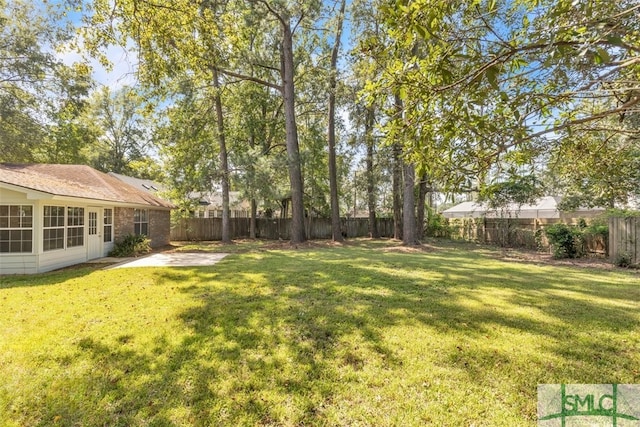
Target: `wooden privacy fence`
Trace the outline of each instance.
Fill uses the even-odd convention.
[[[460,218],[458,219],[449,219],[449,227],[450,237],[455,240],[463,240],[508,247],[526,248],[536,250],[549,248],[549,243],[544,232],[545,228],[553,224],[561,223],[576,224],[578,219],[574,221],[557,218]],[[591,253],[606,254],[608,250],[608,245],[606,241],[598,236],[584,236],[584,243],[586,252]]]
[[[632,217],[628,218],[618,217],[613,217],[609,219],[609,231],[610,253],[611,259],[614,263],[618,257],[628,257],[632,264],[640,264],[640,217]]]
[[[173,224],[171,230],[171,241],[191,241],[222,240],[222,218],[183,218]],[[256,218],[256,237],[266,239],[276,240],[281,239],[286,240],[290,238],[291,219]],[[332,238],[331,227],[331,219],[325,218],[313,218],[305,220],[306,236],[311,239],[328,239]],[[354,219],[341,219],[341,229],[346,237],[365,237],[369,235],[369,220],[365,218],[358,218]],[[230,218],[230,233],[232,239],[250,237],[250,218]],[[388,218],[380,218],[376,220],[379,233],[381,237],[393,237],[393,220]]]

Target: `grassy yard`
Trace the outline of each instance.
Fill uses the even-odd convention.
[[[536,388],[539,383],[640,383],[640,276],[633,272],[505,262],[489,249],[459,244],[424,250],[403,250],[390,241],[359,241],[345,245],[283,250],[259,245],[207,248],[234,252],[217,265],[206,268],[152,268],[105,270],[87,266],[37,276],[0,277],[0,426],[58,425],[62,426],[365,425],[535,426]]]

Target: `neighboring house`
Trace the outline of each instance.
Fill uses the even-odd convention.
[[[48,164],[0,164],[0,274],[28,274],[48,271],[105,256],[113,249],[114,243],[127,234],[143,234],[149,237],[154,248],[169,244],[171,203],[88,166]]]
[[[529,219],[534,218],[558,218],[562,219],[583,218],[591,218],[605,211],[601,208],[579,208],[574,211],[560,211],[557,206],[561,199],[559,197],[547,196],[539,199],[533,204],[526,204],[519,206],[516,204],[511,204],[503,210],[493,210],[488,208],[486,204],[473,202],[464,202],[443,211],[443,216],[447,218],[477,218],[481,217],[494,218],[504,217]]]
[[[194,217],[207,218],[221,218],[223,209],[222,204],[222,193],[208,193],[195,195],[194,199],[199,201],[199,207],[194,213]],[[236,191],[229,191],[230,217],[233,218],[248,218],[251,214],[250,202],[242,198],[240,192]]]

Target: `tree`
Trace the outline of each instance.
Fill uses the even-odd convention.
[[[164,109],[160,122],[154,125],[154,139],[159,149],[159,153],[163,161],[169,183],[174,192],[173,198],[180,201],[185,211],[193,211],[199,201],[197,196],[211,191],[212,187],[219,182],[218,170],[219,152],[219,146],[210,142],[215,139],[216,129],[216,122],[210,120],[210,111],[216,108],[211,104],[212,96],[193,89],[190,83],[186,83],[181,87],[182,93],[175,102]]]
[[[599,123],[588,123],[569,132],[563,133],[561,141],[550,153],[546,174],[546,184],[555,193],[563,196],[562,207],[569,210],[582,206],[589,207],[624,207],[635,197],[640,196],[640,113],[629,113],[624,117],[611,117]],[[610,105],[589,102],[584,108],[595,115],[599,111],[611,109]]]
[[[232,167],[234,171],[234,177],[243,196],[250,200],[252,207],[250,229],[250,238],[256,238],[256,221],[258,201],[263,205],[263,214],[274,208],[275,203],[288,195],[288,182],[279,171],[286,168],[286,148],[282,142],[284,138],[284,124],[282,114],[282,102],[277,94],[265,87],[244,81],[234,85],[229,92],[227,118],[229,125],[229,138],[232,145]]]
[[[343,241],[341,228],[338,189],[335,138],[335,112],[336,98],[337,74],[337,63],[346,4],[346,0],[342,0],[340,4],[340,8],[337,19],[335,40],[331,55],[328,108],[328,136],[329,170],[330,191],[331,211],[332,237],[334,241]]]
[[[403,135],[413,158],[435,180],[442,181],[445,190],[464,191],[468,182],[490,183],[487,178],[504,176],[496,165],[523,169],[528,174],[535,159],[561,142],[559,138],[544,137],[582,126],[588,123],[606,127],[605,118],[632,112],[640,102],[638,79],[640,72],[640,22],[636,19],[640,5],[635,1],[605,2],[539,1],[520,0],[506,1],[437,1],[416,0],[396,2],[394,6],[382,9],[388,42],[373,45],[370,54],[384,62],[384,72],[379,80],[369,83],[368,91],[372,94],[398,93],[404,104],[406,122],[389,121],[385,126]],[[586,98],[612,100],[611,108],[588,114],[580,108],[580,101]],[[405,53],[417,47],[417,54],[407,58]]]
[[[369,235],[373,238],[380,237],[376,219],[377,215],[379,176],[380,162],[377,162],[378,136],[376,132],[376,124],[378,120],[378,112],[382,110],[381,106],[383,103],[376,97],[372,96],[366,97],[361,94],[367,83],[377,79],[381,72],[380,62],[369,54],[370,43],[376,43],[384,39],[384,34],[381,28],[378,10],[379,6],[375,1],[367,0],[359,0],[352,3],[352,33],[356,34],[355,39],[356,46],[351,52],[351,70],[354,94],[352,100],[352,113],[351,118],[355,128],[362,128],[362,143],[365,148],[365,155],[367,204],[369,219]]]
[[[141,100],[137,92],[132,87],[124,87],[113,94],[108,87],[104,87],[95,93],[92,102],[91,116],[94,120],[99,130],[98,143],[93,149],[90,161],[95,168],[107,172],[113,172],[121,174],[132,174],[132,170],[128,165],[133,161],[138,161],[144,158],[150,141],[149,132],[144,123]]]
[[[132,39],[135,43],[142,58],[139,73],[143,81],[160,87],[162,79],[169,79],[183,71],[200,76],[204,74],[204,65],[231,79],[242,79],[263,85],[279,92],[283,100],[292,209],[292,219],[291,240],[293,244],[305,241],[304,224],[303,186],[296,117],[296,94],[295,87],[296,65],[294,58],[295,34],[303,23],[312,21],[320,6],[320,1],[281,1],[255,0],[247,1],[193,2],[185,0],[176,1],[169,5],[162,5],[136,0],[119,1],[114,7],[108,0],[95,0],[88,44],[96,48],[119,40],[124,46]],[[263,68],[277,74],[277,84],[270,79],[257,78],[253,72],[253,68]],[[261,55],[262,51],[271,52],[275,43],[280,58],[268,58],[263,64]]]
[[[83,135],[84,131],[75,120],[83,109],[86,96],[92,85],[88,67],[83,64],[66,65],[54,54],[71,38],[72,32],[64,16],[65,10],[52,5],[39,5],[19,0],[0,1],[0,84],[0,160],[16,162],[54,162],[83,161],[80,150],[91,140]]]

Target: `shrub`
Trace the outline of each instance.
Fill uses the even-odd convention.
[[[433,211],[429,208],[426,226],[424,232],[426,236],[431,237],[450,237],[451,231],[447,219],[441,214]]]
[[[115,243],[115,247],[109,254],[109,256],[120,257],[126,257],[137,256],[151,252],[150,240],[145,235],[140,235],[128,234],[118,242]]]
[[[626,251],[624,252],[620,252],[616,254],[614,261],[614,265],[627,268],[632,266],[632,255],[630,252]]]
[[[579,228],[570,226],[562,223],[558,223],[550,226],[545,229],[545,233],[553,249],[553,256],[556,258],[576,258],[582,256],[584,253],[582,232]]]

